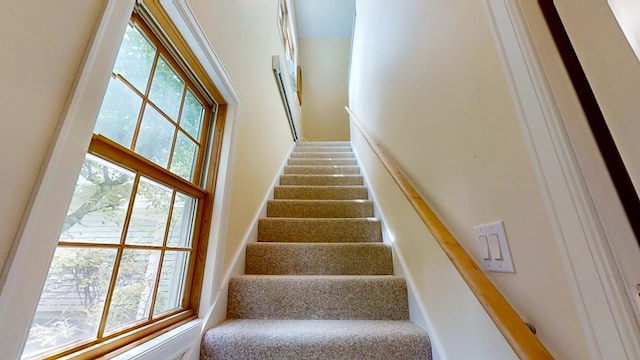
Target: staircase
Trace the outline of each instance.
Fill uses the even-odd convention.
[[[391,247],[382,243],[380,220],[374,218],[373,207],[349,143],[344,142],[302,143],[296,146],[274,191],[274,199],[267,205],[267,217],[258,221],[258,243],[247,244],[245,274],[229,281],[227,320],[206,332],[201,345],[201,359],[431,359],[431,349],[428,334],[409,321],[406,281],[393,275]]]

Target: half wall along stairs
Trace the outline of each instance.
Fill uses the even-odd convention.
[[[229,281],[227,320],[206,332],[201,345],[201,359],[385,359],[431,359],[431,348],[428,335],[409,320],[407,285],[404,279],[394,276],[391,248],[382,242],[381,222],[374,217],[374,211],[349,142],[303,142],[297,144],[274,192],[274,199],[267,204],[267,217],[258,221],[258,242],[247,244],[245,274],[233,278]]]

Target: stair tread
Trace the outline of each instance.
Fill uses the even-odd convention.
[[[282,174],[281,177],[291,177],[312,178],[338,178],[342,177],[357,178],[361,178],[364,176],[360,174]]]
[[[293,152],[352,152],[352,150],[350,146],[323,146],[317,145],[315,146],[306,146],[298,147],[294,148]]]
[[[245,274],[288,275],[393,275],[393,262],[391,248],[388,244],[380,243],[272,243],[259,242],[247,244],[246,253]]]
[[[286,167],[293,168],[344,168],[350,168],[359,169],[359,166],[355,165],[286,165]]]
[[[351,174],[360,175],[360,167],[353,165],[287,165],[284,169],[284,174]]]
[[[329,186],[352,185],[364,185],[364,180],[362,175],[345,174],[347,175],[339,174],[310,174],[312,175],[304,174],[284,174],[280,176],[280,185],[308,185]]]
[[[320,199],[368,199],[368,189],[363,185],[334,186],[292,185],[279,185],[274,188],[274,199],[309,199],[313,200]]]
[[[403,278],[392,275],[241,275],[230,278],[229,287],[227,318],[296,319],[360,319],[383,320],[409,320],[409,315],[406,282]]]
[[[359,199],[301,199],[274,199],[268,201],[278,203],[302,203],[309,204],[320,205],[324,203],[329,204],[340,204],[347,205],[345,204],[364,203],[373,203],[373,200]]]
[[[287,165],[302,165],[306,166],[327,165],[329,166],[334,165],[346,165],[350,166],[353,165],[357,165],[357,160],[354,158],[333,158],[329,159],[325,158],[289,158]]]
[[[372,217],[374,213],[373,201],[367,200],[354,199],[348,200],[333,200],[277,199],[267,201],[267,217],[274,217],[301,218],[355,218]]]
[[[376,218],[263,218],[258,220],[258,241],[295,242],[382,242],[381,225],[380,221]]]
[[[231,279],[239,279],[245,281],[274,281],[278,282],[295,281],[312,281],[323,282],[327,281],[348,282],[355,281],[372,282],[399,281],[404,283],[406,279],[392,274],[384,275],[334,275],[330,274],[328,275],[314,274],[292,275],[275,275],[253,274],[243,274],[232,277]]]
[[[355,154],[352,152],[292,152],[289,159],[302,159],[300,158],[307,159],[355,159]]]
[[[351,142],[349,141],[301,141],[296,143],[296,146],[315,146],[319,144],[321,144],[324,146],[351,146]]]
[[[413,359],[431,359],[431,346],[427,334],[413,323],[405,321],[366,320],[283,320],[237,319],[226,321],[207,331],[203,337],[202,358],[206,360],[213,359],[385,359]]]

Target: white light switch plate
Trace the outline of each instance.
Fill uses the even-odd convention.
[[[485,271],[496,272],[504,272],[515,273],[510,251],[503,222],[501,221],[482,225],[474,226],[474,231],[476,242],[478,249],[478,257],[482,267]],[[497,249],[495,243],[490,244],[486,239],[495,238],[496,235],[498,239]],[[489,253],[489,259],[485,258],[488,251]]]

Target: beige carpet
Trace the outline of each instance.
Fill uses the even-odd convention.
[[[258,222],[258,242],[247,245],[245,275],[232,278],[229,283],[227,320],[206,332],[202,341],[200,359],[431,359],[431,349],[428,334],[409,321],[406,281],[393,275],[392,253],[389,246],[382,243],[381,222],[374,217],[373,208],[349,142],[299,143],[292,154],[267,209],[267,217]]]

